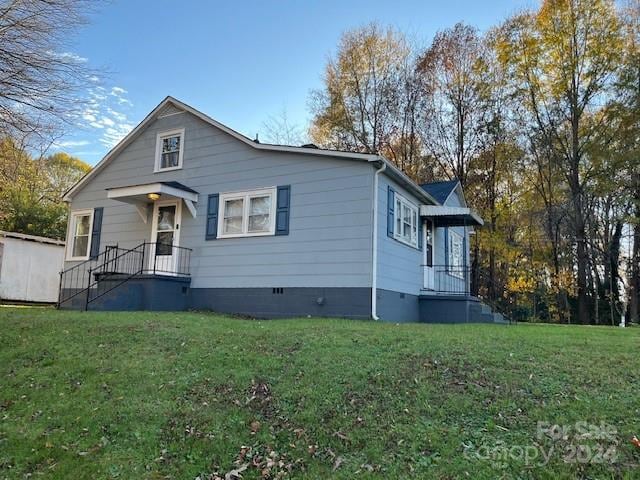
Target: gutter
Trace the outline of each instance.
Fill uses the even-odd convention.
[[[381,166],[375,171],[374,176],[373,189],[374,187],[373,202],[372,250],[372,275],[371,298],[371,315],[373,320],[380,320],[377,314],[377,265],[378,243],[378,192],[379,174],[385,171],[387,167],[387,162],[383,159],[379,157],[374,160],[369,160],[373,162],[381,162]]]

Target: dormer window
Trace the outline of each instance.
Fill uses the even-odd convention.
[[[180,129],[159,133],[157,137],[156,151],[155,172],[169,171],[182,168],[184,133],[184,129]]]

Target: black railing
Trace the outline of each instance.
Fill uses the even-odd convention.
[[[501,285],[485,271],[477,267],[473,272],[473,276],[471,284],[471,288],[472,294],[476,296],[491,307],[496,312],[500,313],[511,323],[516,321],[516,315],[514,315],[514,309],[515,303],[514,296],[509,294],[502,284]]]
[[[144,242],[131,249],[126,249],[115,246],[107,246],[104,251],[94,258],[89,259],[61,272],[60,277],[58,308],[71,302],[81,302],[86,310],[90,303],[103,296],[134,277],[144,275],[167,275],[181,277],[190,277],[190,261],[191,249],[183,247],[155,242]]]
[[[443,294],[458,295],[471,295],[469,277],[470,279],[470,268],[465,266],[432,265],[431,272],[425,269],[425,275],[432,278],[425,278],[425,284],[428,290]]]
[[[479,269],[474,269],[470,266],[433,265],[430,272],[425,268],[425,290],[439,294],[448,295],[475,296],[491,307],[494,312],[498,312],[511,321],[513,314],[513,300],[501,286],[485,272]]]

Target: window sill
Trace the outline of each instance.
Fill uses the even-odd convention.
[[[67,261],[84,261],[89,259],[89,255],[85,256],[79,257],[68,257],[64,260]]]
[[[154,169],[154,173],[161,173],[165,172],[178,170],[182,169],[182,166],[175,166],[177,167],[172,167],[161,169]]]
[[[218,239],[222,239],[243,238],[260,237],[269,236],[275,236],[275,232],[262,232],[258,233],[253,233],[231,234],[222,234],[217,236]]]
[[[410,248],[414,249],[418,251],[421,251],[417,244],[408,243],[400,238],[394,236],[393,239],[394,240],[399,243]]]

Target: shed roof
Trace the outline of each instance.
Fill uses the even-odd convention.
[[[0,237],[14,238],[23,240],[49,244],[64,246],[65,242],[61,240],[53,239],[45,237],[31,235],[14,232],[0,231]]]

